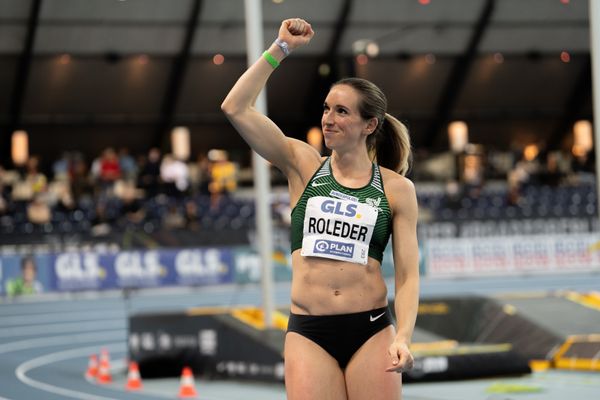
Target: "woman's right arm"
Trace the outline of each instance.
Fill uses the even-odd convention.
[[[255,108],[256,99],[263,88],[274,69],[264,57],[260,57],[238,80],[222,103],[221,108],[236,129],[253,150],[280,169],[288,176],[291,167],[297,164],[295,160],[294,148],[299,142],[286,137],[276,124]],[[300,19],[290,19],[282,22],[279,32],[279,39],[288,43],[290,51],[308,43],[314,34],[310,24]],[[279,62],[283,61],[285,54],[276,44],[272,44],[267,51]]]

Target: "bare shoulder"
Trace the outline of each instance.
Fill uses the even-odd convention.
[[[391,206],[394,211],[404,211],[404,212],[416,209],[416,190],[413,182],[409,179],[389,169],[380,166],[386,195]]]
[[[399,195],[397,194],[410,195],[415,194],[415,186],[411,180],[389,169],[380,166],[385,189],[386,187],[386,195],[388,190],[394,194]]]

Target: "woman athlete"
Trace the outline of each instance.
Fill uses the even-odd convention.
[[[386,113],[387,102],[381,90],[369,81],[356,78],[344,79],[333,85],[324,101],[321,121],[325,144],[332,156],[323,157],[307,143],[285,136],[277,125],[254,107],[256,99],[274,70],[292,51],[309,43],[314,34],[311,25],[301,18],[283,20],[276,41],[237,81],[222,104],[222,110],[251,148],[281,170],[288,179],[292,217],[291,235],[292,259],[291,313],[284,348],[286,391],[289,399],[351,399],[401,399],[401,372],[412,368],[413,360],[409,346],[417,314],[419,280],[416,230],[417,204],[414,186],[405,176],[410,156],[410,143],[407,130],[398,120]],[[388,308],[388,295],[381,269],[383,253],[391,235],[395,273],[395,296],[394,303],[397,325],[395,330]]]

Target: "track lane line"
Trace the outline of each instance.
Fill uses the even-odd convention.
[[[123,310],[115,310],[111,311],[95,312],[95,311],[67,313],[65,312],[59,313],[60,317],[48,313],[38,314],[31,314],[22,316],[2,317],[0,322],[0,326],[4,327],[13,326],[29,326],[40,325],[44,323],[73,322],[92,320],[123,318],[127,318],[127,313]]]
[[[87,393],[53,385],[33,379],[27,376],[28,371],[56,362],[87,355],[91,353],[97,352],[98,348],[106,348],[112,351],[126,351],[125,345],[120,342],[114,342],[112,343],[99,345],[74,349],[53,353],[38,357],[27,361],[19,365],[15,370],[16,377],[24,384],[33,388],[62,396],[83,400],[119,400],[115,398],[94,395]]]
[[[33,326],[29,325],[25,327],[26,331],[21,327],[4,328],[4,329],[0,331],[0,338],[20,337],[42,335],[57,333],[72,333],[90,331],[101,329],[126,329],[126,321],[119,319],[108,319],[106,320],[94,321],[86,322],[83,324],[79,322],[69,323],[43,324]]]
[[[120,400],[116,398],[101,396],[53,385],[30,378],[27,373],[35,369],[57,362],[75,358],[83,357],[95,352],[100,348],[105,348],[111,352],[127,352],[127,346],[121,342],[112,342],[105,344],[73,349],[47,354],[27,361],[19,365],[15,370],[15,374],[20,381],[25,384],[34,388],[59,395],[82,400]],[[131,394],[140,395],[146,397],[174,399],[174,396],[160,393],[140,392]],[[123,393],[128,393],[124,390],[110,385],[101,388],[117,391]],[[85,380],[94,386],[94,381],[88,378],[82,376]],[[123,365],[125,365],[123,358]]]
[[[73,344],[106,340],[121,339],[126,342],[127,329],[120,329],[116,330],[109,330],[86,334],[64,335],[46,338],[32,339],[12,342],[0,345],[0,354],[22,350],[35,348]]]

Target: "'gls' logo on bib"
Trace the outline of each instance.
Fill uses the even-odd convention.
[[[358,203],[350,203],[337,200],[330,199],[322,202],[321,206],[321,210],[325,213],[329,213],[341,216],[350,217],[355,217],[360,218],[360,215],[357,215],[357,211]]]

